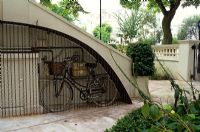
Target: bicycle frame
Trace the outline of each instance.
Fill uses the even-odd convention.
[[[70,74],[70,62],[67,62],[69,63],[65,65],[64,72],[62,78],[62,80],[60,88],[59,89],[57,93],[56,91],[56,96],[60,96],[59,95],[63,88],[64,82],[68,83],[71,87],[72,86],[78,90],[81,94],[85,94],[84,92],[88,90],[89,91],[88,94],[89,95],[91,94],[89,93],[91,88],[89,88],[89,84],[90,84],[98,78],[96,77],[101,78],[99,77],[106,79],[104,78],[108,79],[109,75],[108,77],[108,74],[97,74],[93,75],[90,73],[89,72],[89,76],[86,77],[87,81],[87,82],[86,86],[82,85],[73,79],[71,75]],[[54,77],[55,80],[58,80],[56,79],[60,80],[60,78],[58,78]]]

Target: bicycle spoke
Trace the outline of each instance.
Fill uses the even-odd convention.
[[[73,97],[73,93],[72,89],[69,84],[68,84],[64,82],[62,89],[61,87],[60,87],[62,83],[61,80],[48,80],[49,82],[49,86],[44,87],[42,91],[41,91],[43,95],[42,98],[43,105],[45,109],[49,112],[55,112],[62,111],[68,109],[69,109]],[[57,93],[55,89],[58,89],[59,92]]]
[[[94,103],[98,106],[106,106],[110,105],[115,101],[117,94],[117,89],[115,87],[114,83],[109,79],[107,80],[103,80],[103,82],[100,82],[103,84],[99,84],[95,87],[97,87],[96,90],[98,87],[98,92],[99,92],[95,98],[92,98]]]

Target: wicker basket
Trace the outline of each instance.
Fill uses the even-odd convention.
[[[78,63],[73,63],[72,65],[72,69],[71,70],[72,76],[77,77],[81,77],[88,76],[89,75],[89,71],[88,71],[87,67],[86,67],[84,62],[76,62]]]
[[[48,63],[49,70],[49,74],[52,75],[62,75],[63,70],[64,66],[62,62],[48,62],[47,65]]]

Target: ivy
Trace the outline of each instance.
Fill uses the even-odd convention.
[[[142,43],[138,42],[140,43],[129,44],[127,49],[127,53],[126,54],[130,57],[132,58],[134,65],[134,72],[137,74],[135,75],[144,76],[149,76],[153,75],[155,69],[154,64],[154,60],[155,56],[150,45]]]

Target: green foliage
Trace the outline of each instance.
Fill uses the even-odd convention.
[[[147,8],[153,10],[155,14],[157,12],[162,12],[162,13],[164,16],[162,21],[163,37],[162,43],[165,44],[172,44],[172,35],[170,25],[171,27],[171,22],[176,12],[181,3],[183,7],[190,6],[192,6],[191,5],[196,7],[200,5],[200,1],[198,0],[187,0],[183,2],[180,0],[148,0],[147,4]],[[145,1],[141,0],[120,0],[120,4],[124,7],[130,9],[138,9],[140,8],[142,4],[141,3]]]
[[[118,44],[117,46],[117,50],[118,50],[123,53],[126,53],[127,47],[127,46],[122,44]]]
[[[120,0],[120,4],[125,8],[132,9],[138,9],[141,5],[141,0]]]
[[[200,102],[196,102],[195,106],[198,106],[195,108],[196,113],[191,113],[179,114],[178,112],[174,111],[172,107],[169,105],[163,107],[165,108],[162,108],[155,104],[145,103],[142,107],[138,109],[133,111],[127,115],[117,121],[117,122],[112,128],[104,130],[106,131],[104,132],[132,132],[137,131],[154,132],[158,132],[162,131],[163,132],[182,131],[186,131],[195,132],[200,131],[200,123],[199,125],[200,119]],[[190,105],[195,102],[192,102],[187,105]]]
[[[175,3],[182,0],[164,0],[160,1],[152,0],[148,0],[148,1],[147,5],[148,9],[153,9],[155,13],[156,12],[161,12],[161,5],[160,7],[161,3],[166,9],[166,7],[170,7],[170,8],[176,5],[173,5],[178,3]],[[132,9],[137,9],[141,6],[144,1],[145,0],[120,0],[120,4],[125,8]],[[198,0],[187,0],[183,2],[182,5],[183,7],[192,6],[198,7],[200,5],[200,1]]]
[[[79,12],[86,13],[87,13],[78,2],[78,0],[61,0],[58,4],[54,4],[50,3],[53,1],[49,0],[42,0],[39,2],[43,5],[47,7],[54,12],[63,17],[69,21],[71,22],[77,19],[79,15]]]
[[[110,46],[116,49],[117,49],[117,45],[115,44],[109,44]]]
[[[141,6],[144,1],[142,0],[120,0],[120,4],[125,8],[132,9],[137,9]],[[160,12],[161,11],[159,5],[158,7],[158,2],[157,2],[154,0],[148,0],[148,1],[147,5],[148,9],[153,9],[155,13],[156,12]],[[170,1],[166,0],[162,0],[161,2],[165,7],[169,7],[170,5]],[[172,0],[173,4],[175,0]]]
[[[123,34],[123,38],[127,41],[131,40],[135,38],[145,39],[147,37],[145,36],[150,36],[151,32],[149,32],[150,29],[154,29],[156,26],[156,20],[155,13],[154,15],[151,11],[143,10],[145,9],[142,9],[138,10],[131,10],[131,14],[128,14],[127,11],[125,15],[123,15],[121,14],[116,16],[118,23],[120,27],[120,30]]]
[[[51,4],[52,0],[40,0],[40,3],[45,6],[47,7],[51,6]]]
[[[169,80],[170,81],[172,90],[174,90],[174,105],[172,106],[168,104],[168,105],[163,106],[156,102],[150,102],[146,100],[144,101],[144,105],[140,108],[134,111],[133,111],[124,117],[118,120],[116,124],[111,128],[106,130],[106,132],[136,132],[134,131],[152,132],[198,132],[200,131],[200,91],[199,91],[193,87],[192,83],[190,84],[188,83],[192,91],[191,94],[187,91],[180,88],[180,87],[175,81],[171,75],[170,72],[165,69],[163,65],[159,62],[164,71],[167,75]],[[199,95],[198,98],[196,97],[197,93]],[[192,95],[192,98],[188,97]]]
[[[150,119],[145,118],[142,114],[141,112],[141,108],[136,110],[135,110],[130,113],[124,117],[118,120],[116,124],[117,125],[115,125],[110,129],[105,130],[105,132],[133,132],[137,131],[136,132],[144,130],[151,127],[152,124],[155,124],[155,122]]]
[[[151,77],[150,79],[153,80],[168,80],[168,75],[165,73],[161,72],[156,69],[154,72],[154,73]]]
[[[126,45],[120,44],[108,44],[111,46],[116,49],[122,53],[126,53],[127,47]]]
[[[101,30],[101,39],[104,43],[108,43],[110,40],[112,29],[112,28],[109,24],[105,23],[103,25],[102,23]],[[93,34],[96,38],[100,39],[100,25],[96,26],[94,30],[93,29]]]
[[[149,112],[150,107],[149,109],[149,104],[147,103],[145,103],[141,109],[142,116],[143,115],[146,119],[150,114],[150,110]]]
[[[136,43],[134,44],[130,44],[128,45],[126,54],[130,57],[131,57],[134,63],[134,72],[137,74],[135,75],[146,76],[151,76],[154,72],[154,58],[155,56],[150,45],[142,43]]]
[[[163,115],[162,111],[160,109],[156,104],[152,104],[149,109],[150,115],[149,115],[151,119],[155,120],[153,121],[158,121]]]
[[[174,37],[172,43],[173,44],[178,44],[179,43],[177,38]]]
[[[195,6],[196,8],[200,5],[200,1],[198,0],[187,0],[181,5],[184,7],[191,6]]]
[[[178,40],[182,40],[187,39],[188,33],[189,28],[193,27],[191,30],[191,34],[193,35],[197,35],[197,24],[200,19],[200,15],[194,15],[196,16],[192,16],[184,19],[181,25],[178,30],[177,36]],[[196,38],[198,37],[196,36],[195,36]]]
[[[139,40],[140,42],[150,45],[155,45],[156,44],[156,40],[155,37],[150,37],[148,38]]]

